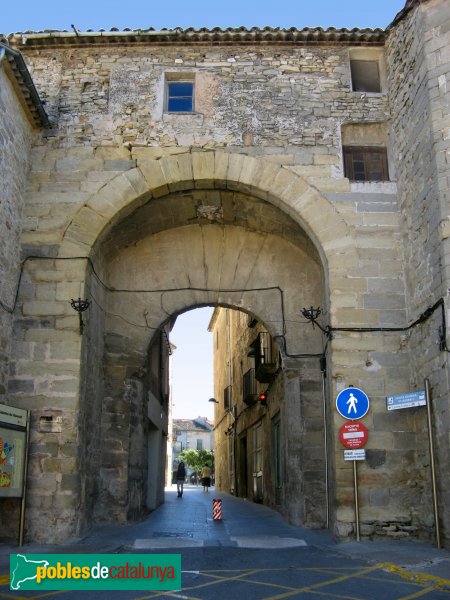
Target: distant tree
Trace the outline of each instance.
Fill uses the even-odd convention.
[[[213,471],[214,467],[214,453],[211,451],[202,449],[198,450],[194,450],[184,450],[179,454],[178,458],[184,461],[187,466],[188,466],[198,474],[206,463]]]

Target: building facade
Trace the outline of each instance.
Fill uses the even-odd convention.
[[[179,457],[180,453],[186,450],[199,450],[214,451],[214,444],[213,423],[209,421],[206,417],[199,417],[195,419],[173,419],[172,448],[172,474],[176,472],[180,461]],[[187,468],[187,475],[191,475],[192,469]],[[172,481],[175,479],[173,475]]]
[[[173,419],[173,456],[176,457],[184,450],[214,450],[214,436],[212,435],[213,425],[206,417],[199,417],[195,419]]]
[[[450,495],[446,482],[449,465],[449,360],[448,306],[450,281],[449,158],[449,4],[444,0],[409,0],[386,30],[261,29],[18,33],[6,38],[9,56],[19,52],[33,81],[50,122],[33,131],[15,98],[20,92],[10,77],[0,97],[17,130],[16,146],[8,145],[10,121],[1,120],[3,149],[11,163],[22,145],[16,168],[6,168],[4,175],[14,194],[2,206],[1,222],[9,245],[2,257],[1,310],[5,324],[0,361],[2,402],[33,411],[26,529],[29,540],[59,541],[81,531],[98,519],[126,520],[143,512],[150,487],[161,501],[167,392],[162,356],[168,324],[179,313],[204,305],[234,308],[255,318],[279,349],[275,385],[280,393],[280,455],[283,459],[282,511],[291,522],[327,526],[342,538],[354,533],[353,468],[344,458],[337,433],[343,421],[333,406],[338,391],[354,385],[369,395],[367,460],[359,465],[361,520],[369,527],[378,522],[407,523],[425,537],[434,533],[425,411],[419,409],[387,412],[385,396],[421,389],[428,378],[432,394],[439,520],[443,539],[449,543]],[[70,299],[89,298],[83,335]],[[160,365],[158,391],[153,393],[149,351]],[[39,431],[40,417],[59,419],[61,431]],[[307,307],[320,308],[319,326],[301,312]],[[258,403],[252,411],[267,411],[275,428],[269,397],[267,408]],[[229,489],[243,481],[237,478],[221,483]],[[156,432],[158,451],[149,440],[148,432]]]

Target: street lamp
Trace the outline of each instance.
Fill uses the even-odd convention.
[[[211,398],[207,401],[210,402],[214,403],[219,404],[219,403],[215,398]]]
[[[321,311],[320,307],[315,308],[312,306],[309,308],[303,308],[301,312],[302,315],[307,319],[313,322],[317,319],[320,314],[322,314],[322,309]]]
[[[70,303],[72,308],[79,314],[79,327],[80,335],[82,335],[84,328],[84,324],[82,316],[82,312],[87,310],[91,303],[88,299],[83,300],[79,297],[78,300],[71,299]]]

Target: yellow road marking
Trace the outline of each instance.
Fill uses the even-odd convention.
[[[387,567],[390,572],[397,574],[401,577],[405,579],[411,580],[415,583],[422,584],[426,585],[431,583],[435,586],[440,587],[450,587],[450,580],[427,574],[420,572],[411,572],[401,568],[394,565],[388,565]]]
[[[225,582],[240,580],[244,577],[252,575],[258,572],[265,571],[262,569],[251,569],[253,570],[246,571],[240,574],[233,577],[229,577],[215,576],[211,574],[208,574],[209,577],[213,577],[215,581],[210,581],[202,584],[194,585],[189,587],[183,588],[182,593],[187,592],[191,590],[195,590],[219,584]],[[156,594],[142,596],[134,600],[146,600],[157,597],[161,597],[161,595],[167,595],[171,592],[161,592]],[[180,593],[179,589],[176,593]],[[239,570],[233,570],[235,572]],[[201,571],[199,575],[202,575]],[[172,594],[176,592],[174,591]]]
[[[265,598],[265,600],[280,600],[294,595],[300,593],[313,591],[331,585],[345,581],[349,579],[361,577],[366,574],[384,568],[387,563],[379,563],[379,564],[366,568],[351,574],[344,575],[322,582],[299,588],[298,589],[274,596]]]
[[[434,587],[427,587],[407,596],[403,596],[397,600],[412,600],[436,591],[437,588],[433,586]]]
[[[350,600],[357,600],[354,596],[342,595],[338,593],[334,594],[319,590],[322,588],[355,578],[363,578],[370,573],[382,570],[396,574],[405,579],[405,584],[427,586],[400,600],[412,600],[433,592],[437,587],[450,586],[450,581],[445,579],[421,573],[412,573],[388,563],[380,563],[363,569],[343,567],[341,571],[346,570],[345,574],[312,585],[296,588],[286,585],[252,579],[250,577],[259,573],[290,571],[301,571],[333,574],[340,571],[339,569],[327,568],[300,568],[254,569],[241,572],[237,569],[199,571],[199,576],[208,577],[213,581],[190,586],[180,590],[169,592],[158,592],[135,599],[144,600],[163,597],[184,598],[191,600],[200,600],[185,593],[191,591],[233,581],[239,581],[253,585],[257,585],[284,590],[284,592],[274,596],[266,597],[265,600],[281,600],[300,593],[309,592],[319,595]],[[374,579],[372,576],[366,579]]]
[[[53,591],[48,593],[42,594],[37,591],[36,595],[32,596],[22,597],[24,596],[18,596],[16,591],[11,590],[11,592],[9,593],[0,592],[0,598],[4,598],[10,600],[30,600],[30,597],[39,599],[66,593],[69,591]],[[32,591],[31,589],[26,591]]]

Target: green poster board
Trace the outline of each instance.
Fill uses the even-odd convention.
[[[25,460],[27,449],[27,423],[28,411],[6,405],[0,404],[0,498],[23,498],[24,482]]]
[[[24,465],[26,445],[26,432],[2,427],[0,427],[0,497],[21,498],[23,493],[23,485]]]

